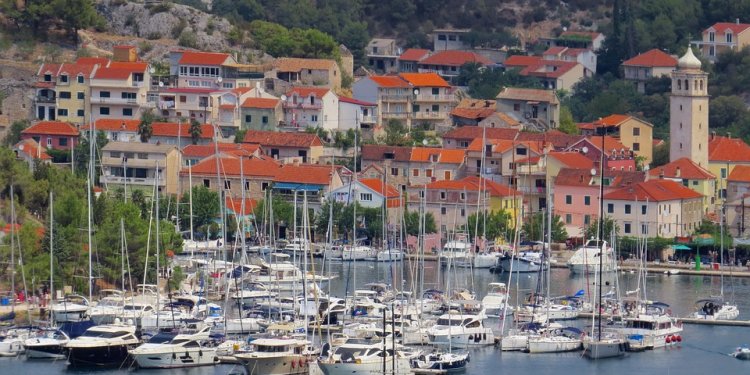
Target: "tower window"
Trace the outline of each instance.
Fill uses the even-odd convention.
[[[679,107],[681,112],[683,109],[682,105],[681,106],[681,103]]]
[[[683,128],[683,124],[681,123],[679,125],[681,130]]]
[[[703,80],[700,80],[700,82],[699,80],[700,90],[703,90]]]
[[[682,81],[678,79],[677,81],[678,85],[678,89],[681,90],[682,88]]]
[[[686,78],[684,81],[684,86],[685,90],[689,90],[689,82]]]
[[[682,150],[683,146],[681,142],[679,145],[680,150]]]

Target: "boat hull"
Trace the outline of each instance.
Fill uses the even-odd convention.
[[[500,265],[505,272],[511,272],[509,271],[520,273],[534,273],[543,270],[542,263],[538,262],[533,262],[524,260],[516,259],[505,258],[500,261]]]
[[[378,374],[383,372],[383,363],[381,359],[380,361],[366,362],[362,363],[350,362],[345,363],[341,362],[333,363],[317,363],[324,375],[344,375],[367,374]],[[411,367],[408,358],[400,358],[395,360],[395,374],[411,374]],[[393,365],[392,359],[387,359],[387,372],[390,373]]]
[[[30,359],[58,359],[65,358],[66,354],[67,354],[65,349],[62,344],[58,343],[36,343],[32,344],[25,344],[26,353],[26,357]]]
[[[305,357],[301,355],[290,355],[269,357],[257,356],[251,353],[236,355],[235,358],[240,361],[244,367],[247,375],[287,375],[308,374],[309,370],[309,364]]]
[[[584,352],[584,356],[590,359],[602,359],[623,356],[628,349],[629,345],[628,341],[615,339],[598,341],[590,339],[584,339],[583,344]]]
[[[215,348],[181,348],[176,352],[152,353],[145,353],[131,354],[139,368],[180,368],[213,365],[218,363],[218,359]]]
[[[430,345],[443,346],[450,346],[460,348],[494,345],[494,334],[491,328],[485,328],[480,331],[459,333],[453,332],[450,335],[446,334],[434,334],[430,333],[428,337]]]
[[[582,347],[581,340],[576,339],[560,338],[553,337],[549,338],[543,337],[538,338],[533,338],[528,340],[528,349],[529,353],[554,353],[574,351],[578,350]]]
[[[80,348],[69,348],[69,353],[68,357],[69,365],[75,367],[85,367],[89,366],[96,367],[114,367],[127,366],[130,360],[128,351],[136,347],[135,343],[131,345],[120,344],[116,345],[100,346]]]

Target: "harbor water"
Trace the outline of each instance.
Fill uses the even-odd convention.
[[[727,355],[740,345],[750,343],[750,328],[725,326],[686,325],[683,334],[683,341],[680,346],[629,354],[624,357],[597,361],[586,360],[579,352],[555,354],[530,354],[518,352],[502,352],[494,346],[471,350],[471,360],[465,373],[476,374],[606,374],[610,375],[623,374],[750,374],[750,361],[740,361]],[[719,294],[721,285],[720,277],[655,274],[647,275],[646,298],[671,304],[672,314],[683,318],[693,312],[695,300]],[[178,370],[88,369],[68,369],[64,360],[53,362],[19,358],[0,358],[0,374],[102,374],[124,374],[134,371],[146,374],[162,373],[192,375],[245,374],[242,366],[228,365]],[[357,289],[370,282],[383,282],[404,285],[408,289],[412,284],[414,267],[405,262],[403,268],[405,282],[401,282],[402,266],[384,263],[366,262],[346,263],[338,261],[330,263],[330,271],[338,276],[330,285],[330,294],[343,297],[347,291],[351,294],[355,287],[353,280],[356,271]],[[436,262],[425,262],[424,285],[425,289],[434,287],[438,273],[443,279],[443,288],[449,277],[451,286],[476,290],[478,300],[483,297],[490,282],[508,282],[508,274],[495,275],[485,270],[458,269],[454,272],[437,271]],[[580,290],[593,292],[594,276],[572,276],[567,269],[552,269],[550,279],[551,295],[571,295]],[[726,278],[724,280],[724,296],[736,302],[740,310],[739,320],[750,320],[750,280],[743,278]],[[512,290],[520,289],[519,299],[536,289],[537,274],[522,274],[509,283]],[[636,273],[619,273],[620,290],[635,290],[638,286]],[[491,319],[486,322],[499,332],[503,321]],[[579,320],[570,323],[582,328],[590,325],[591,320]],[[614,284],[614,274],[607,274],[604,279]],[[322,265],[318,263],[315,269],[320,270]],[[510,299],[515,302],[515,292]],[[328,286],[323,286],[324,291],[328,292]],[[512,324],[508,319],[507,326]]]

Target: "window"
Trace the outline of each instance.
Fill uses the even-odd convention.
[[[318,115],[311,115],[311,121],[316,122],[318,121]]]
[[[461,217],[465,217],[465,210],[463,207],[461,210]]]
[[[584,225],[589,225],[590,223],[590,219],[591,219],[590,215],[584,215]]]
[[[420,111],[420,106],[416,104],[414,104],[412,110],[415,114],[416,113]]]
[[[570,195],[566,195],[565,198],[565,203],[568,205],[572,204],[572,196]]]
[[[565,224],[571,224],[572,222],[572,215],[570,214],[566,214],[565,217]]]
[[[639,136],[640,134],[640,128],[638,127],[634,127],[633,130],[633,136]]]
[[[225,180],[224,183],[224,189],[226,190],[230,190],[231,188],[231,181],[229,180]]]
[[[726,42],[728,43],[732,43],[733,41],[733,34],[729,33],[727,33],[726,36]]]
[[[51,82],[52,78],[53,77],[49,74],[45,74],[44,77],[44,81],[47,82]]]
[[[440,198],[441,200],[445,200],[447,196],[447,193],[445,191],[441,191],[440,194]]]
[[[68,114],[68,110],[66,109],[59,108],[57,111],[57,115],[60,116],[67,116]]]
[[[445,41],[447,39],[445,34],[438,34],[438,40],[441,41]]]
[[[204,187],[209,188],[210,188],[210,180],[208,179],[204,179],[203,182]]]
[[[517,147],[516,150],[516,154],[519,155],[527,155],[527,149],[523,147]]]
[[[250,115],[245,115],[245,121],[246,123],[250,123],[252,120],[252,116]]]
[[[60,99],[70,99],[71,97],[71,93],[67,91],[61,91],[59,94]]]
[[[360,201],[362,201],[371,202],[373,197],[371,193],[360,193]]]
[[[84,79],[85,79],[83,75],[79,75],[78,77],[77,75],[77,82],[82,84],[83,82],[84,84]]]
[[[439,88],[432,88],[432,95],[439,95]]]
[[[633,145],[633,151],[640,151],[640,144],[638,142],[634,142]]]
[[[629,234],[631,233],[631,223],[624,223],[624,233]]]
[[[419,169],[413,169],[412,172],[413,177],[419,177],[420,173],[419,175]]]
[[[451,171],[444,171],[444,180],[451,180]]]
[[[136,93],[132,92],[122,92],[121,94],[121,98],[123,99],[134,100],[136,99]]]
[[[709,56],[715,56],[715,47],[713,46],[709,46]]]
[[[122,115],[124,116],[131,117],[133,114],[133,109],[131,108],[123,108],[122,111]]]
[[[462,192],[460,194],[460,198],[461,200],[465,200],[466,198],[466,193]]]
[[[398,168],[391,168],[391,175],[394,176],[398,176],[398,170],[399,172]]]
[[[708,34],[708,38],[710,42],[714,42],[715,40],[715,33],[714,31],[710,31]]]
[[[586,206],[590,206],[591,205],[591,201],[590,196],[584,196],[584,203]]]
[[[68,83],[68,75],[61,75],[60,77],[60,81],[63,83]]]
[[[263,116],[262,119],[262,123],[264,124],[268,124],[269,121],[268,116]]]
[[[648,234],[648,228],[647,224],[641,224],[641,234],[645,235]]]
[[[110,113],[110,108],[108,107],[100,107],[99,111],[100,115],[109,115]]]
[[[439,105],[432,105],[432,109],[431,107],[432,112],[439,112],[440,110]]]
[[[441,215],[445,215],[447,214],[447,210],[446,207],[441,207]]]
[[[77,92],[77,99],[80,100],[84,100],[85,96],[85,93],[83,92]]]
[[[47,147],[51,147],[52,145],[52,139],[51,137],[47,137],[46,141]]]
[[[100,91],[99,96],[99,97],[104,98],[109,98],[110,96],[110,92],[108,91]]]
[[[79,109],[78,111],[77,109],[77,116],[80,117],[84,117],[85,115],[85,111],[83,109]]]
[[[631,214],[631,206],[630,204],[626,204],[625,207],[625,214]]]
[[[426,169],[425,172],[426,177],[430,177],[429,178],[433,177],[433,170],[431,169]]]
[[[642,215],[646,215],[647,213],[647,207],[646,205],[642,205],[641,208],[641,213]]]
[[[262,182],[261,185],[261,189],[262,191],[266,191],[268,189],[269,185],[270,184],[266,182]]]
[[[121,153],[120,152],[112,151],[110,153],[110,157],[115,158],[119,158],[121,157]]]
[[[520,110],[520,104],[516,103],[517,104],[514,104],[513,110],[517,112],[521,111]]]
[[[721,178],[726,178],[727,176],[727,169],[725,168],[721,168]]]
[[[67,146],[68,144],[68,139],[66,138],[59,138],[58,144],[60,145],[58,146]]]

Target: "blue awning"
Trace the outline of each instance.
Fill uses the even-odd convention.
[[[671,246],[675,251],[679,251],[684,250],[686,251],[693,250],[689,247],[684,245],[676,244],[675,244]]]
[[[274,189],[278,189],[304,191],[318,191],[322,190],[323,186],[321,185],[300,184],[298,183],[275,183],[273,186]]]

